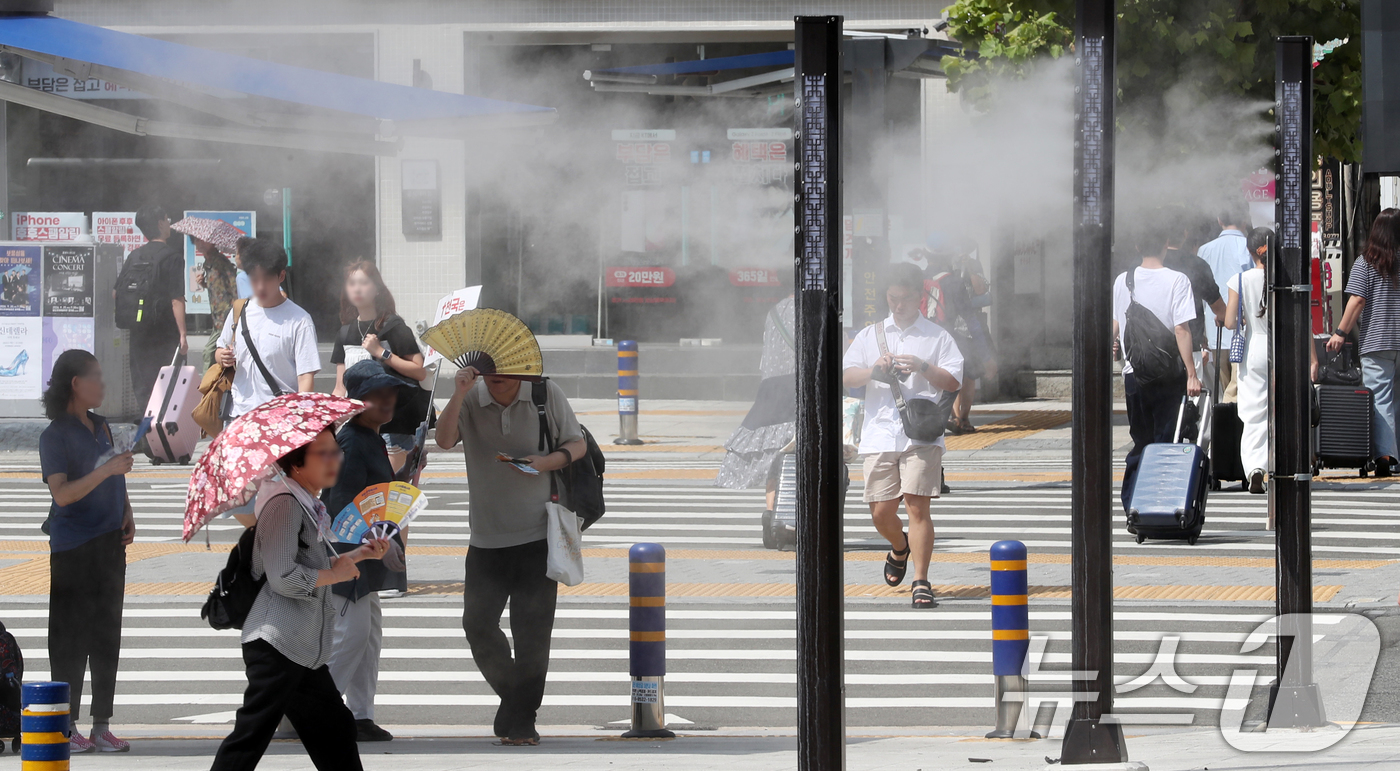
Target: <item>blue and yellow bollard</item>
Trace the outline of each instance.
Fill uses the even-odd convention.
[[[994,543],[990,549],[991,576],[990,580],[992,635],[992,652],[997,718],[996,730],[986,734],[986,738],[1013,738],[1024,708],[1027,689],[1026,669],[1029,646],[1027,552],[1025,545],[1019,541],[1005,540]],[[1036,732],[1029,732],[1030,738],[1040,738]]]
[[[21,739],[21,771],[68,771],[70,755],[69,733],[70,725],[70,686],[64,682],[27,683],[22,686]]]
[[[639,372],[638,367],[638,347],[635,341],[622,340],[618,342],[618,407],[620,422],[620,432],[615,444],[624,445],[639,445],[643,444],[638,435]]]
[[[630,636],[629,649],[631,684],[632,728],[623,734],[623,738],[642,738],[673,737],[674,733],[666,729],[664,713],[664,679],[666,667],[665,624],[665,549],[660,544],[640,543],[632,546],[629,552]]]

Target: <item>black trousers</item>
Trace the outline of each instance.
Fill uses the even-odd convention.
[[[139,337],[133,333],[131,337],[129,362],[133,392],[139,409],[143,415],[161,367],[170,365],[175,354],[178,344],[178,337],[162,335],[153,338]]]
[[[1148,444],[1172,442],[1183,398],[1187,394],[1185,377],[1166,379],[1143,386],[1138,383],[1134,374],[1125,374],[1125,392],[1130,430],[1133,446],[1127,457],[1121,499],[1125,512],[1129,507],[1143,451]]]
[[[476,665],[502,702],[495,728],[510,732],[532,730],[544,695],[557,597],[558,584],[546,576],[548,548],[545,540],[541,540],[513,547],[490,549],[471,546],[465,559],[465,581],[463,627]],[[515,645],[513,658],[510,642],[500,627],[500,619],[508,601],[510,608],[510,624]]]
[[[266,750],[283,715],[290,719],[315,767],[321,771],[362,771],[353,716],[344,703],[326,665],[313,670],[295,663],[262,639],[242,645],[248,682],[243,704],[237,711],[234,729],[220,745],[212,767],[213,771],[238,771],[255,769]]]
[[[48,646],[52,680],[70,683],[70,701],[74,720],[79,714],[86,670],[90,667],[93,691],[90,713],[95,721],[111,719],[120,653],[126,560],[121,530],[116,530],[97,537],[73,549],[52,553],[50,559],[51,580],[48,637]]]

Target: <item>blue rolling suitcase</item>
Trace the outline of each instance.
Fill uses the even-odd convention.
[[[1135,536],[1138,544],[1149,538],[1185,540],[1192,545],[1196,543],[1204,525],[1206,500],[1210,484],[1210,465],[1207,451],[1210,433],[1209,429],[1197,431],[1198,441],[1151,444],[1144,449],[1135,485],[1127,512],[1127,531]],[[1187,402],[1184,398],[1176,435],[1181,438]],[[1211,411],[1208,404],[1199,414],[1209,415]]]

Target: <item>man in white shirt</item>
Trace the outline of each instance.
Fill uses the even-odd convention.
[[[1217,221],[1221,228],[1219,236],[1198,248],[1197,255],[1209,264],[1219,289],[1221,298],[1228,297],[1227,282],[1242,271],[1250,269],[1254,266],[1247,247],[1247,233],[1250,224],[1247,211],[1242,204],[1231,204],[1221,209],[1217,216]],[[1219,401],[1232,402],[1236,400],[1237,378],[1228,356],[1234,333],[1226,328],[1221,339],[1221,349],[1214,351],[1213,359],[1220,368],[1220,374],[1225,393],[1216,396]]]
[[[242,250],[242,262],[253,288],[253,297],[247,300],[243,317],[237,320],[238,303],[226,319],[217,343],[216,360],[222,365],[236,367],[231,391],[233,398],[230,418],[237,417],[261,405],[280,393],[307,392],[314,390],[314,376],[321,367],[314,323],[307,312],[285,297],[281,290],[287,266],[287,258],[282,246],[263,238],[256,238]],[[251,505],[232,511],[233,516],[246,527],[256,523]],[[264,375],[248,345],[244,327],[251,338],[268,376]]]
[[[1142,452],[1148,444],[1172,442],[1182,397],[1200,395],[1201,387],[1194,364],[1191,322],[1196,316],[1196,305],[1189,278],[1184,274],[1164,267],[1163,261],[1170,235],[1161,225],[1152,224],[1136,235],[1134,246],[1142,257],[1141,266],[1133,269],[1134,286],[1129,290],[1126,271],[1114,283],[1112,332],[1115,352],[1124,351],[1123,369],[1130,433],[1134,443],[1127,457],[1121,500],[1126,510],[1131,499]],[[1185,366],[1173,374],[1147,382],[1140,382],[1133,369],[1131,348],[1146,342],[1130,340],[1121,345],[1120,335],[1127,327],[1127,310],[1133,301],[1149,310],[1174,335],[1177,355]]]
[[[870,504],[875,527],[892,547],[885,566],[885,583],[895,587],[902,582],[911,557],[914,563],[913,607],[924,609],[937,606],[927,575],[936,534],[929,513],[929,499],[938,497],[942,478],[941,462],[945,447],[942,437],[930,442],[913,440],[906,435],[890,383],[879,378],[893,375],[906,402],[921,398],[938,402],[945,392],[958,392],[962,378],[963,361],[952,335],[923,316],[919,309],[924,289],[922,272],[911,263],[892,266],[885,288],[891,316],[858,332],[844,356],[843,384],[848,388],[865,387],[865,411],[859,452],[865,456],[865,501]],[[898,512],[901,498],[910,517],[907,536]],[[877,334],[885,336],[886,352],[881,352]]]

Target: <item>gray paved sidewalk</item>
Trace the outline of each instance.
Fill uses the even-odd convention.
[[[543,743],[535,748],[497,747],[492,738],[447,727],[422,727],[411,730],[388,726],[401,737],[388,744],[361,744],[362,759],[367,770],[445,771],[451,769],[583,769],[695,771],[723,768],[734,771],[796,768],[796,742],[790,731],[733,733],[721,735],[683,734],[675,740],[619,740],[616,733],[577,727],[542,727]],[[1130,758],[1155,771],[1193,771],[1201,769],[1390,769],[1400,767],[1400,726],[1360,726],[1326,751],[1307,753],[1243,753],[1229,747],[1216,731],[1201,729],[1138,735],[1130,733],[1127,742]],[[1042,769],[1060,756],[1060,740],[1022,741],[988,741],[973,733],[908,736],[908,729],[891,729],[889,734],[863,729],[848,739],[846,768],[856,771],[932,771],[946,769]],[[208,765],[219,743],[204,729],[193,729],[210,739],[142,739],[152,735],[171,736],[170,727],[153,727],[149,732],[135,727],[123,732],[134,743],[131,755],[80,756],[72,761],[73,767],[93,771],[112,769],[193,769]],[[310,768],[310,762],[296,742],[275,742],[258,768],[273,771]],[[1078,766],[1090,770],[1105,766]]]

